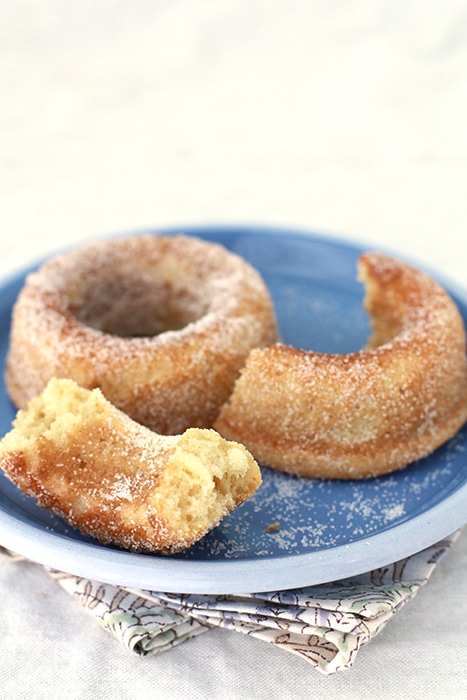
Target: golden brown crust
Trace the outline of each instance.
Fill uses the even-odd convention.
[[[69,377],[85,388],[99,387],[110,401],[137,421],[162,434],[179,434],[189,427],[210,427],[227,398],[250,350],[277,341],[277,325],[269,293],[260,275],[243,260],[216,244],[185,236],[161,236],[149,234],[96,242],[52,259],[28,278],[14,308],[6,377],[8,392],[17,406],[24,407],[29,399],[41,392],[52,377]]]
[[[25,493],[84,533],[101,541],[132,550],[172,553],[190,546],[212,528],[233,509],[251,496],[262,481],[259,468],[244,447],[224,440],[213,430],[191,429],[179,436],[161,436],[138,424],[107,401],[98,389],[89,391],[66,379],[53,379],[42,394],[31,401],[27,409],[19,411],[12,431],[0,441],[0,468]]]
[[[400,468],[428,454],[452,436],[467,421],[467,368],[464,326],[456,305],[442,288],[428,276],[410,266],[379,253],[367,253],[359,259],[359,275],[366,288],[365,306],[371,317],[374,332],[367,349],[351,354],[337,355],[305,351],[279,344],[263,350],[253,350],[229,400],[223,408],[214,427],[225,437],[243,442],[260,463],[291,473],[318,478],[358,478],[380,475]]]

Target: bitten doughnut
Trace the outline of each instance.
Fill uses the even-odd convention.
[[[372,322],[373,334],[366,349],[355,353],[339,355],[305,351],[281,344],[262,350],[253,350],[229,400],[223,408],[214,427],[225,437],[242,442],[260,463],[287,472],[309,477],[350,479],[380,475],[400,468],[428,454],[456,433],[467,419],[467,370],[465,333],[461,317],[455,304],[444,290],[431,278],[410,266],[379,253],[366,253],[359,258],[359,277],[366,287],[365,306]]]
[[[41,392],[52,377],[71,378],[85,388],[99,387],[109,400],[135,420],[162,434],[180,434],[189,427],[210,427],[232,390],[235,380],[251,349],[271,344],[277,340],[277,326],[270,295],[259,273],[239,257],[219,245],[191,237],[146,234],[98,241],[55,257],[29,276],[14,307],[6,372],[7,390],[17,407],[24,407],[29,399]]]
[[[39,505],[61,516],[74,527],[102,542],[137,551],[154,551],[170,554],[190,546],[254,492],[261,482],[259,467],[243,446],[223,440],[214,430],[193,428],[178,436],[160,436],[134,421],[106,400],[99,389],[85,390],[71,380],[53,378],[41,395],[31,400],[27,409],[19,411],[12,430],[0,441],[0,466],[8,477],[26,494],[36,499]]]

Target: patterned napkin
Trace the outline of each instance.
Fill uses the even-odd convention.
[[[84,609],[132,652],[142,656],[162,652],[214,627],[220,627],[249,635],[299,655],[323,674],[330,674],[352,667],[359,649],[377,635],[391,618],[428,580],[441,557],[451,548],[459,533],[453,535],[419,553],[385,567],[361,575],[327,584],[291,590],[237,595],[207,595],[175,594],[122,588],[48,569],[51,576],[81,604]],[[7,555],[22,559],[2,550]]]

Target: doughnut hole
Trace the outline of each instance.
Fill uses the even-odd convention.
[[[107,334],[122,337],[151,337],[169,331],[179,330],[198,320],[207,312],[209,295],[200,280],[186,280],[182,274],[177,276],[169,275],[167,269],[161,270],[161,266],[151,269],[136,270],[126,265],[125,269],[115,270],[110,273],[100,275],[82,290],[78,300],[70,308],[71,313],[80,323]]]

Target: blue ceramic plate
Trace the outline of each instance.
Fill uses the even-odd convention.
[[[389,476],[356,482],[305,480],[263,469],[263,483],[257,493],[191,549],[174,557],[137,554],[103,546],[77,532],[21,494],[6,478],[0,475],[0,542],[5,546],[40,563],[75,574],[114,584],[165,591],[195,593],[234,593],[302,587],[344,578],[391,563],[429,546],[463,525],[467,519],[467,431],[462,431],[433,455]],[[284,342],[317,351],[346,353],[364,346],[369,332],[368,321],[362,309],[363,290],[356,280],[356,260],[362,248],[335,239],[293,231],[242,227],[191,227],[187,233],[218,242],[247,259],[263,274],[274,300]],[[11,308],[24,281],[24,273],[2,285],[0,299],[0,364],[5,362]],[[0,435],[8,431],[15,413],[2,384],[0,388]],[[467,296],[445,284],[467,320]],[[281,525],[277,531],[268,531],[268,526],[277,522]]]

